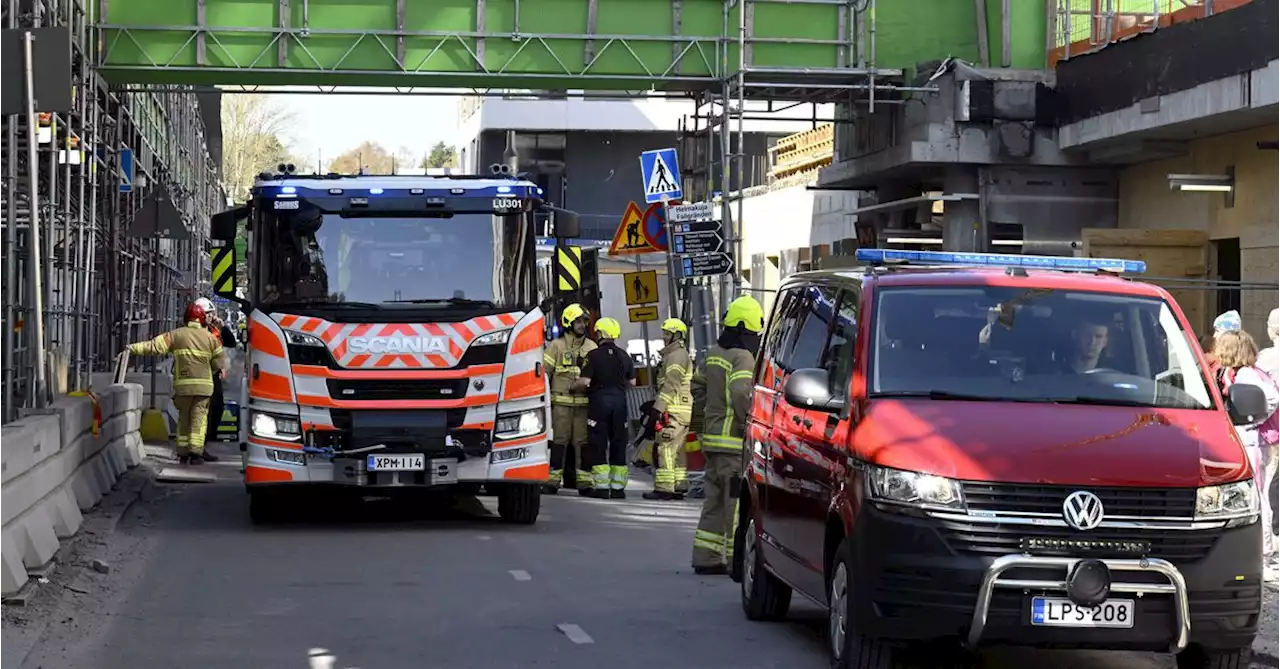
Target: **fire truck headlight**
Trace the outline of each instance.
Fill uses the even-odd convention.
[[[504,345],[508,343],[510,336],[511,330],[507,329],[488,333],[476,338],[472,343],[473,346],[493,345]]]
[[[325,346],[325,344],[318,338],[308,334],[293,331],[285,330],[285,334],[288,344],[308,346]]]
[[[261,437],[286,440],[295,440],[300,438],[300,426],[298,418],[294,417],[281,416],[260,412],[254,412],[252,417],[251,428],[254,434]]]
[[[544,429],[544,409],[539,409],[532,410],[498,416],[495,425],[495,438],[505,440],[521,438],[540,434]]]

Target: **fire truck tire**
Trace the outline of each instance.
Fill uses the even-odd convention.
[[[528,525],[534,523],[539,515],[542,495],[539,484],[512,484],[503,484],[497,491],[499,515],[502,521],[507,523]]]

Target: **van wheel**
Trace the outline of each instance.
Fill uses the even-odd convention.
[[[899,669],[904,666],[894,659],[894,645],[886,641],[865,636],[852,627],[853,599],[856,595],[852,578],[852,546],[850,540],[845,538],[835,554],[828,580],[828,600],[829,616],[827,637],[831,654],[831,665],[833,669]]]
[[[742,552],[741,599],[744,612],[747,618],[754,621],[769,621],[780,620],[786,616],[792,598],[792,588],[787,585],[766,569],[756,533],[756,523],[754,518],[748,522],[742,542]]]
[[[539,484],[505,484],[497,491],[499,516],[505,523],[527,525],[535,523],[540,511],[541,493]]]
[[[251,491],[249,493],[249,513],[251,522],[256,525],[270,524],[282,521],[285,517],[279,494],[264,490]]]
[[[1248,669],[1252,660],[1252,649],[1248,648],[1232,650],[1209,650],[1199,646],[1191,646],[1176,656],[1176,665],[1178,669]]]

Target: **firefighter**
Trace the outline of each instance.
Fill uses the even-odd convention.
[[[128,350],[133,355],[170,355],[174,356],[173,373],[173,400],[179,412],[177,442],[177,452],[180,463],[196,465],[204,462],[203,454],[210,400],[214,390],[214,377],[226,369],[226,355],[219,340],[207,330],[208,313],[200,303],[194,302],[186,308],[184,315],[185,326],[160,335],[152,340],[130,344]]]
[[[574,451],[573,461],[576,467],[576,486],[581,496],[591,495],[591,476],[584,466],[583,453],[587,444],[587,396],[574,383],[580,377],[584,357],[597,347],[587,336],[588,316],[580,304],[567,305],[560,316],[565,335],[549,344],[544,354],[544,365],[550,378],[552,401],[552,431],[550,480],[543,488],[544,493],[555,494],[563,483],[568,448]]]
[[[722,332],[715,346],[710,347],[699,372],[693,380],[693,386],[702,386],[706,396],[701,448],[706,460],[704,475],[705,498],[694,540],[692,563],[697,574],[724,574],[732,560],[732,550],[738,515],[738,489],[742,473],[743,447],[747,415],[749,410],[753,370],[763,328],[764,315],[761,305],[752,297],[744,295],[731,302],[724,316]]]
[[[624,499],[628,475],[626,456],[628,431],[626,392],[635,383],[635,368],[630,356],[614,344],[621,334],[621,326],[615,319],[606,317],[598,320],[596,324],[599,346],[586,355],[585,365],[576,385],[587,390],[589,400],[588,411],[588,456],[582,459],[590,463],[594,487],[594,496],[601,499]]]
[[[209,418],[206,431],[205,444],[217,440],[218,428],[222,421],[225,402],[224,397],[224,383],[226,376],[225,367],[221,372],[213,375],[213,389],[207,414]],[[207,316],[207,330],[218,339],[225,350],[234,349],[237,343],[234,332],[219,318],[215,315],[214,306],[210,299],[202,297],[195,302],[205,309]],[[206,450],[201,452],[202,459],[209,462],[216,461],[219,459]]]
[[[676,318],[669,318],[662,325],[664,345],[661,355],[660,386],[648,420],[652,424],[662,426],[657,434],[656,461],[654,490],[643,495],[644,499],[655,500],[682,499],[686,476],[686,462],[685,439],[688,432],[692,411],[691,382],[693,372],[686,342],[688,329],[684,322]]]

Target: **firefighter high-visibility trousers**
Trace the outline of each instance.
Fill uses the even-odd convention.
[[[661,492],[674,492],[678,489],[683,489],[687,475],[686,466],[686,446],[685,442],[688,431],[688,424],[675,416],[669,416],[669,421],[659,434],[657,440],[654,490]]]
[[[692,563],[693,567],[712,567],[731,564],[733,553],[733,542],[737,527],[739,486],[741,475],[741,453],[717,451],[704,451],[706,458],[704,473],[705,498],[694,540]]]
[[[576,470],[576,482],[578,487],[591,487],[591,474],[583,461],[583,455],[588,443],[587,408],[586,404],[574,406],[552,404],[552,429],[554,441],[550,445],[551,470],[548,483],[559,488],[564,482],[564,469],[567,465],[567,452],[570,447],[574,453],[573,464]]]
[[[178,455],[199,455],[203,453],[208,422],[208,414],[210,403],[210,396],[175,396],[173,400],[178,410],[177,445]]]
[[[622,391],[604,390],[591,395],[588,417],[589,446],[587,461],[591,464],[594,487],[598,490],[625,490],[629,474],[626,456],[628,431],[626,423],[627,415],[626,395]]]

